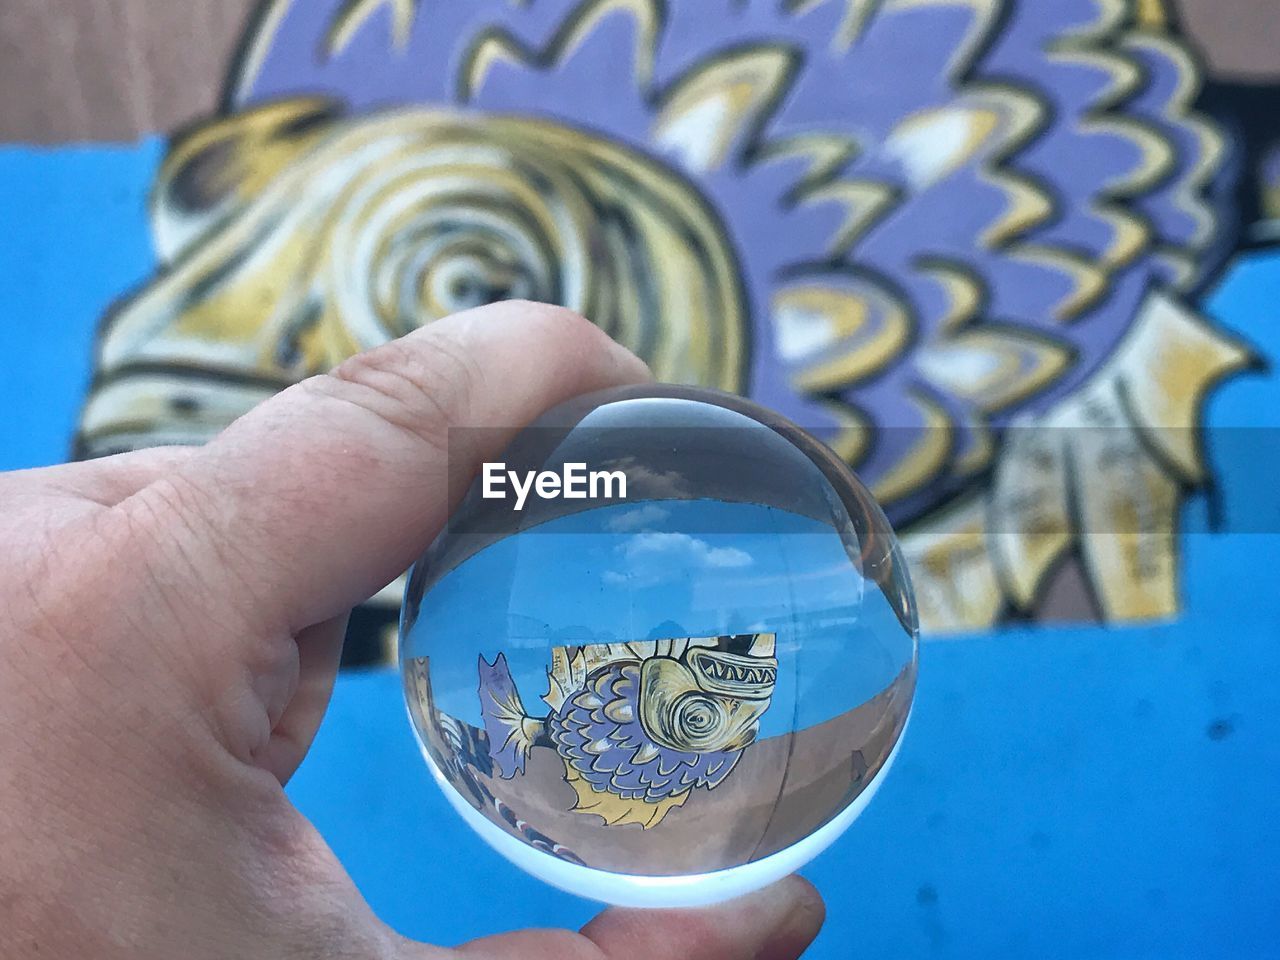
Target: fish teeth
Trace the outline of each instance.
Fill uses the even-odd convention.
[[[774,668],[767,666],[738,665],[717,661],[707,661],[706,674],[713,679],[724,681],[731,681],[757,683],[765,683],[772,682],[776,675]]]

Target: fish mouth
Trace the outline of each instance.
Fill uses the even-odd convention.
[[[76,459],[90,459],[153,446],[204,444],[259,403],[290,385],[293,381],[185,368],[169,364],[139,364],[117,370],[96,381],[84,406],[73,452]]]
[[[733,654],[718,650],[695,648],[688,652],[687,662],[700,687],[708,692],[743,700],[758,700],[771,698],[777,678],[777,662],[775,658]]]

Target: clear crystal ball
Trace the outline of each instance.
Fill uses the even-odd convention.
[[[413,568],[401,615],[401,663],[409,712],[428,765],[453,806],[486,841],[526,871],[571,893],[606,902],[640,906],[696,905],[736,896],[795,871],[836,839],[868,803],[894,758],[913,700],[917,668],[917,617],[908,576],[891,526],[867,489],[832,451],[789,421],[740,397],[686,387],[646,386],[592,394],[555,409],[517,434],[501,458],[484,465],[444,530]],[[449,441],[457,457],[487,438],[460,428]]]

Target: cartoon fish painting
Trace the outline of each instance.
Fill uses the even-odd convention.
[[[696,790],[712,790],[727,778],[744,752],[758,737],[760,716],[768,709],[776,683],[775,637],[774,633],[554,647],[544,700],[550,711],[539,718],[526,711],[503,653],[490,662],[479,658],[479,693],[490,757],[504,780],[524,773],[530,752],[538,747],[554,749],[564,765],[565,779],[577,795],[573,811],[599,816],[609,825],[638,824],[645,829],[655,827],[672,810],[683,805]]]
[[[459,309],[513,297],[560,303],[584,314],[647,361],[659,379],[743,393],[811,430],[859,472],[901,534],[926,629],[955,630],[1041,615],[1056,584],[1072,591],[1074,608],[1107,622],[1167,617],[1178,611],[1177,519],[1186,494],[1212,481],[1200,433],[1203,403],[1217,383],[1254,363],[1251,349],[1202,313],[1204,295],[1242,239],[1236,197],[1244,162],[1226,128],[1200,109],[1201,66],[1161,0],[438,0],[269,0],[238,58],[223,114],[176,137],[157,175],[151,213],[160,269],[107,317],[77,446],[82,457],[157,443],[199,443],[272,392]]]

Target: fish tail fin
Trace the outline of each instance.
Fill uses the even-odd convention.
[[[503,779],[511,779],[517,773],[523,774],[528,755],[542,726],[542,722],[528,715],[512,677],[504,655],[500,653],[491,665],[481,656],[478,663],[479,681],[479,695],[484,726],[488,739],[489,755],[497,766]]]

